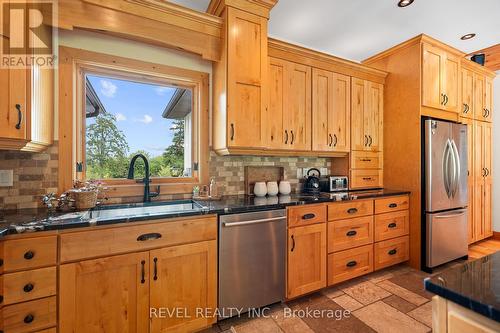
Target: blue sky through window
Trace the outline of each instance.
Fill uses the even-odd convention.
[[[117,120],[116,125],[125,135],[130,149],[129,154],[139,150],[143,150],[149,153],[153,157],[161,155],[165,149],[172,143],[173,134],[170,130],[173,120],[162,118],[162,113],[170,100],[175,91],[175,88],[96,76],[92,75],[87,76],[107,112],[113,114]],[[95,118],[86,118],[86,124],[87,126],[95,122]]]

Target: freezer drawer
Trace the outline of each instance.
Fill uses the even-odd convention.
[[[426,214],[426,266],[431,268],[464,256],[468,254],[467,227],[467,209],[459,209],[445,212],[430,214]]]

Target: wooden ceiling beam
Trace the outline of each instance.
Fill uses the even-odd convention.
[[[490,69],[491,70],[496,71],[500,70],[500,43],[490,47],[476,51],[466,56],[471,56],[475,54],[480,54],[484,53],[485,55],[485,62],[484,66]]]

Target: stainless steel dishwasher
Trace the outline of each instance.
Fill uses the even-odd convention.
[[[218,304],[220,315],[219,319],[227,318],[237,314],[234,309],[245,312],[253,308],[261,307],[284,300],[285,296],[286,227],[286,210],[272,210],[268,211],[223,215],[219,217],[219,260],[218,279],[219,285]]]

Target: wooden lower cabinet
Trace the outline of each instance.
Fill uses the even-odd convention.
[[[287,264],[288,272],[287,277],[287,298],[293,298],[326,287],[327,278],[326,273],[327,233],[326,223],[321,223],[300,227],[288,228],[288,259]]]
[[[369,245],[363,246],[331,254],[328,255],[328,285],[332,285],[338,283],[369,273],[373,271],[373,245]]]
[[[85,333],[90,332],[107,332],[140,333],[149,331],[149,301],[150,269],[149,252],[140,252],[61,265],[59,280],[59,332]]]
[[[405,236],[397,238],[388,240],[375,243],[374,248],[374,266],[375,270],[376,270],[391,266],[401,262],[407,261],[409,258],[409,236]]]
[[[202,242],[154,250],[150,251],[150,268],[152,272],[150,283],[150,305],[151,311],[163,309],[173,310],[180,309],[179,315],[162,317],[153,315],[151,319],[151,332],[157,333],[162,332],[184,332],[195,331],[215,323],[216,319],[213,315],[217,306],[217,240]],[[203,315],[197,313],[198,309],[204,309]]]

